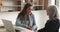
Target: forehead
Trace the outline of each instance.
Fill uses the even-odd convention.
[[[28,6],[28,9],[32,9],[31,5],[29,8]]]
[[[33,8],[31,6],[27,8]]]

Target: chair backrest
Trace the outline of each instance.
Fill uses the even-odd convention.
[[[4,26],[8,32],[15,32],[15,30],[11,21],[3,19],[2,19]]]

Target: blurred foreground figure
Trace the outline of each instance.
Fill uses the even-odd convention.
[[[49,15],[49,20],[47,20],[47,24],[46,22],[45,27],[37,31],[40,32],[59,32],[59,27],[60,23],[59,25],[59,20],[57,16],[57,11],[58,11],[56,6],[52,5],[53,6],[49,6],[47,12],[48,17]]]

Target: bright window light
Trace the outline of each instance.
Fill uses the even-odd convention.
[[[49,0],[49,5],[55,5],[55,0]]]
[[[55,0],[51,0],[51,5],[55,5]]]

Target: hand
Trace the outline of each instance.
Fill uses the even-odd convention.
[[[32,30],[32,26],[28,26],[27,29]]]

